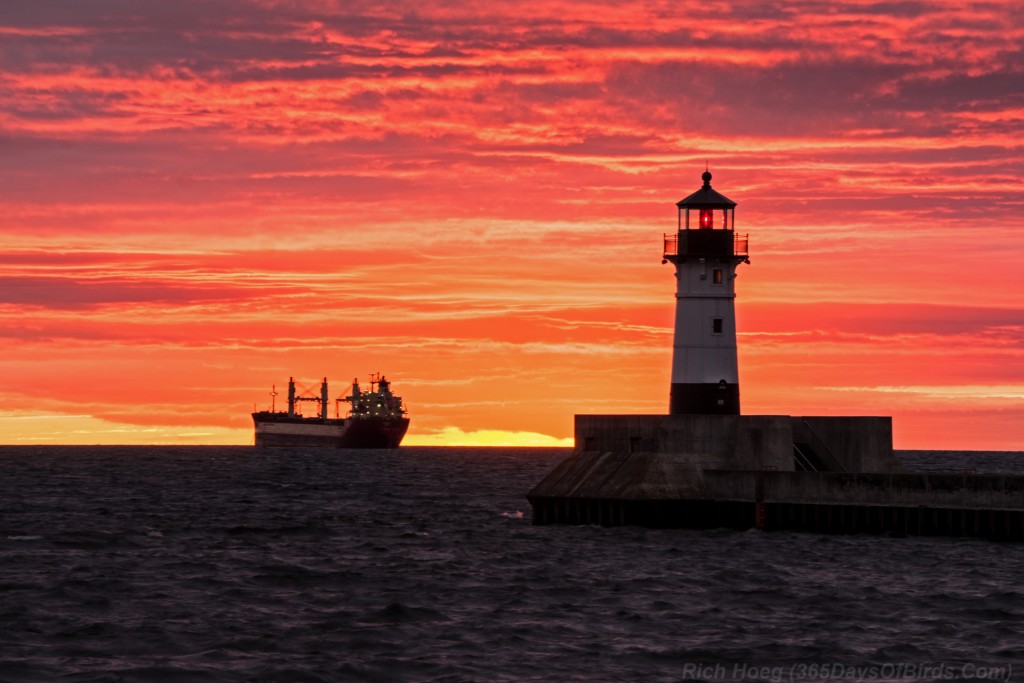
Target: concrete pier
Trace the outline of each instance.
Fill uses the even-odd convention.
[[[906,473],[891,451],[891,419],[884,417],[815,417],[702,415],[576,416],[576,450],[528,494],[535,524],[635,525],[668,528],[789,529],[833,533],[976,536],[1007,540],[1024,540],[1024,477],[965,474]]]
[[[801,529],[823,532],[910,535],[961,535],[1024,540],[1024,477],[907,473],[893,454],[891,418],[766,415],[741,415],[734,303],[736,268],[750,262],[748,235],[735,233],[735,203],[711,187],[712,174],[705,168],[700,189],[678,202],[677,231],[664,235],[663,264],[672,263],[675,269],[676,303],[669,415],[576,415],[575,451],[528,494],[535,524],[640,525],[654,527]]]

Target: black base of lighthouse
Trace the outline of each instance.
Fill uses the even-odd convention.
[[[669,414],[713,414],[740,415],[739,396],[739,385],[721,382],[713,384],[671,384]]]

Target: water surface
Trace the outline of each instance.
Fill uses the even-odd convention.
[[[566,455],[565,449],[403,448],[397,451],[336,451],[201,447],[124,447],[0,448],[0,681],[521,681],[834,680],[864,672],[857,680],[977,679],[979,671],[1001,675],[1024,659],[1023,545],[973,539],[825,536],[813,534],[550,526],[532,528],[525,493]],[[911,452],[901,454],[912,469],[1024,473],[1024,454]]]

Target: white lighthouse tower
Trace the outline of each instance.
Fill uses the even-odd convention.
[[[736,269],[740,263],[749,263],[746,235],[735,235],[734,215],[736,203],[711,188],[711,172],[704,171],[702,188],[678,202],[678,227],[675,235],[665,235],[664,263],[671,262],[675,265],[677,282],[670,405],[669,414],[717,414],[736,415],[740,413],[735,314],[735,286]]]

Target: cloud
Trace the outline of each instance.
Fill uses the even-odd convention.
[[[516,447],[573,447],[574,439],[570,437],[560,438],[534,432],[510,431],[482,429],[466,432],[457,427],[449,426],[437,432],[426,434],[410,433],[403,443],[410,446],[463,446]]]
[[[1006,401],[1018,402],[1024,399],[1024,385],[935,385],[931,386],[864,386],[828,387],[828,391],[861,392],[891,394],[903,394],[912,396],[960,403],[966,400],[979,405],[983,402]]]
[[[201,301],[235,300],[254,297],[254,293],[243,294],[242,290],[214,285],[161,283],[147,282],[141,278],[106,277],[87,280],[48,275],[36,277],[14,276],[0,276],[0,304],[13,304],[22,306],[67,309],[75,309],[102,305],[143,302],[176,305],[183,305]]]
[[[208,427],[200,429],[167,425],[153,426],[132,425],[81,414],[50,414],[31,411],[5,411],[0,416],[0,443],[7,445],[140,445],[163,444],[186,445],[233,445],[246,442],[251,443],[251,436],[236,430]]]
[[[565,434],[576,411],[664,410],[674,298],[671,269],[660,266],[662,234],[674,230],[677,200],[695,190],[709,161],[717,188],[739,202],[737,225],[751,236],[752,264],[741,268],[737,299],[745,402],[771,411],[796,400],[850,410],[851,395],[819,390],[827,386],[987,386],[1018,382],[1024,272],[1011,266],[1023,248],[1021,15],[1012,3],[900,2],[538,2],[475,4],[425,0],[410,8],[359,0],[130,2],[58,0],[0,6],[0,331],[6,345],[0,391],[59,413],[82,414],[63,394],[91,397],[89,414],[128,424],[208,424],[240,430],[256,388],[294,374],[345,376],[378,369],[410,378],[417,430]],[[1008,444],[1021,433],[1002,417],[989,417]]]

